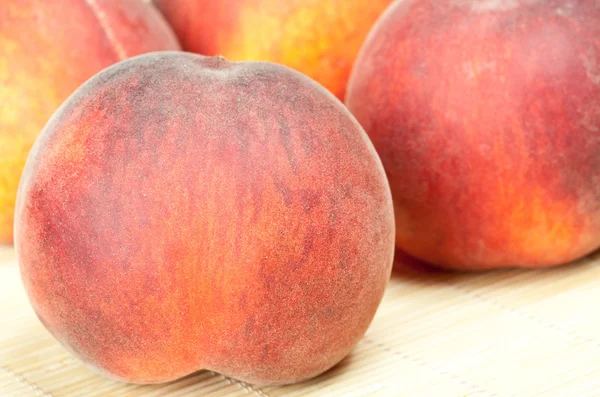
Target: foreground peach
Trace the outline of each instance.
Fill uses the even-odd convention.
[[[597,1],[477,1],[423,0],[398,2],[382,16],[362,49],[350,79],[346,103],[375,143],[389,178],[395,205],[398,247],[422,260],[448,268],[475,269],[502,267],[540,267],[562,264],[585,255],[600,246],[600,41],[600,15]]]
[[[178,49],[176,38],[160,14],[152,7],[137,0],[1,0],[0,5],[0,192],[0,243],[12,243],[14,203],[18,184],[27,155],[34,141],[54,111],[76,88],[100,70],[124,58],[156,50],[167,50]]]
[[[318,81],[341,99],[343,99],[349,73],[357,53],[368,32],[378,17],[392,1],[390,0],[184,0],[155,0],[154,2],[174,28],[185,50],[207,55],[222,55],[231,60],[260,60],[276,62],[289,66]]]
[[[20,187],[16,213],[16,245],[24,283],[39,318],[54,335],[84,361],[117,378],[134,382],[163,382],[206,368],[253,383],[290,383],[310,378],[328,369],[347,355],[365,332],[379,304],[391,270],[394,245],[393,205],[383,167],[364,131],[339,101],[311,79],[282,66],[260,62],[240,63],[185,53],[167,52],[140,56],[103,71],[78,90],[53,117],[31,152]]]

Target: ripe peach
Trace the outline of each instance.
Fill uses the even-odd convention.
[[[179,49],[176,38],[160,14],[152,7],[137,0],[1,0],[0,5],[0,202],[0,243],[12,243],[14,202],[21,173],[28,153],[34,141],[54,111],[80,84],[102,69],[127,57],[151,51]]]
[[[178,35],[185,50],[207,55],[222,55],[231,60],[260,60],[276,62],[289,66],[318,81],[341,99],[343,99],[349,73],[357,53],[368,32],[378,17],[392,1],[389,0],[218,0],[155,0],[155,4],[163,13]]]
[[[38,317],[55,336],[82,359],[114,377],[133,382],[165,382],[204,368],[255,383],[291,383],[315,376],[341,360],[364,334],[379,304],[391,271],[394,243],[394,222],[391,195],[381,162],[361,126],[334,96],[305,76],[283,66],[259,62],[238,63],[181,52],[166,52],[140,56],[104,70],[79,89],[54,115],[34,147],[26,165],[17,200],[15,240],[24,282]]]
[[[600,40],[600,10],[597,1],[480,1],[423,0],[398,2],[387,11],[375,26],[360,53],[350,79],[346,103],[370,136],[380,155],[390,181],[395,205],[398,247],[425,261],[449,268],[476,269],[503,267],[540,267],[562,264],[585,255],[600,246]]]

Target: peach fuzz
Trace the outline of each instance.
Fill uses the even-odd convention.
[[[364,334],[380,302],[391,271],[394,246],[394,222],[391,195],[381,162],[362,128],[338,100],[318,84],[291,69],[278,65],[259,62],[231,63],[222,58],[179,52],[147,54],[118,64],[96,75],[76,92],[53,117],[32,150],[21,183],[17,202],[16,245],[24,283],[38,317],[56,338],[87,363],[113,377],[130,382],[149,383],[169,381],[201,369],[210,369],[235,378],[258,384],[281,384],[302,381],[322,373],[345,357]]]

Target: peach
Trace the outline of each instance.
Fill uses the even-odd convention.
[[[389,0],[218,0],[155,0],[154,2],[174,28],[185,50],[207,55],[222,55],[231,60],[261,60],[279,63],[289,66],[305,74],[319,82],[341,99],[343,98],[349,74],[356,55],[369,30],[378,17],[392,1]]]
[[[37,315],[54,336],[87,363],[118,379],[143,383],[168,381],[207,368],[255,384],[299,382],[325,371],[347,355],[365,332],[380,302],[391,271],[394,243],[394,223],[391,193],[380,161],[366,134],[341,102],[314,81],[284,66],[259,62],[231,63],[220,57],[205,57],[180,51],[145,55],[124,61],[98,74],[75,92],[51,119],[29,156],[17,199],[15,241],[24,283]]]
[[[110,65],[127,57],[157,50],[173,50],[179,48],[175,36],[160,14],[152,7],[137,0],[1,0],[0,5],[0,117],[0,243],[12,243],[14,205],[18,184],[27,155],[34,141],[54,111],[76,88],[97,72]]]
[[[423,0],[398,2],[385,13],[375,26],[360,52],[349,83],[346,103],[370,136],[380,155],[390,181],[395,208],[398,248],[427,262],[447,268],[476,270],[503,267],[542,267],[563,264],[586,255],[600,246],[600,40],[600,15],[597,1],[479,1]]]

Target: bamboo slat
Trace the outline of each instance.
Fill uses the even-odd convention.
[[[600,253],[568,266],[539,271],[510,270],[471,274],[455,274],[405,269],[394,273],[383,302],[370,329],[351,355],[332,370],[313,380],[301,384],[282,387],[256,387],[207,371],[202,371],[173,383],[148,386],[129,385],[109,380],[88,369],[61,347],[38,321],[30,306],[22,286],[13,250],[4,246],[0,250],[0,396],[124,396],[129,397],[148,396],[258,396],[263,397],[308,396],[507,397],[600,397],[600,317],[597,312],[600,299]]]

